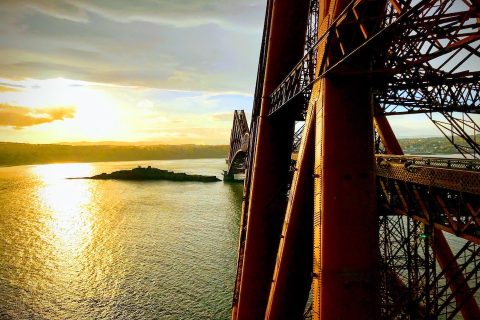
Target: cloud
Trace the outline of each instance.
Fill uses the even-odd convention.
[[[217,121],[233,121],[233,117],[234,113],[232,112],[221,112],[223,113],[218,113],[212,114],[212,118]]]
[[[188,130],[182,130],[182,128],[168,128],[160,130],[158,129],[149,129],[141,130],[141,140],[148,141],[160,144],[186,144],[190,143],[197,144],[211,144],[215,145],[224,144],[228,144],[230,135],[230,129],[228,128],[211,127],[207,128],[199,127],[189,127]]]
[[[91,14],[96,14],[111,20],[124,23],[139,21],[183,27],[194,26],[206,24],[217,24],[226,27],[247,27],[256,24],[256,20],[263,18],[265,7],[265,0],[234,1],[230,0],[184,0],[180,1],[118,0],[106,1],[86,0],[15,0],[0,2],[0,9],[8,11],[16,11],[30,9],[60,19],[83,23],[89,23]]]
[[[58,120],[63,120],[69,118],[73,118],[76,110],[72,107],[61,107],[39,108],[32,108],[21,106],[14,106],[1,103],[0,106],[0,126],[6,126],[13,127],[17,129],[52,122]]]
[[[42,0],[38,1],[24,0],[13,0],[9,1],[2,1],[0,4],[0,9],[5,11],[14,12],[26,9],[32,9],[42,13],[48,15],[55,17],[59,19],[63,19],[78,22],[87,22],[88,20],[85,10],[72,3],[68,0]]]
[[[4,86],[0,85],[0,93],[11,92],[16,92],[20,91],[18,89],[6,86]]]
[[[46,79],[59,77],[94,82],[174,90],[253,93],[254,88],[263,21],[265,0],[256,0],[236,2],[223,0],[219,1],[190,0],[174,1],[90,1],[34,1],[19,0],[15,1],[0,1],[0,33],[2,37],[0,44],[0,73],[4,79]],[[171,24],[150,21],[172,20]],[[87,17],[89,21],[78,22]]]

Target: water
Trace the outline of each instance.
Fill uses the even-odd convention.
[[[196,160],[114,162],[102,163],[40,165],[0,168],[0,319],[227,319],[230,315],[230,307],[235,275],[242,184],[152,181],[68,180],[64,178],[86,176],[144,165],[190,173],[219,175],[225,164],[223,159]]]
[[[237,244],[242,190],[242,184],[153,181],[68,180],[65,177],[79,177],[149,165],[154,167],[196,174],[219,175],[225,164],[223,159],[202,160],[147,161],[44,165],[0,168],[0,319],[228,319],[235,277]],[[465,241],[447,234],[447,239],[455,254]]]

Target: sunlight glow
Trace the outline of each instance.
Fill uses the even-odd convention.
[[[109,90],[109,86],[61,78],[43,80],[25,80],[20,84],[25,87],[20,91],[4,93],[0,97],[0,103],[5,103],[14,106],[20,106],[34,109],[39,108],[51,108],[66,107],[75,109],[73,117],[50,123],[44,124],[45,134],[58,136],[58,132],[62,132],[65,140],[93,140],[112,139],[117,136],[120,131],[120,115],[119,111],[121,103]]]
[[[91,166],[87,164],[55,164],[51,165],[42,165],[32,167],[33,172],[43,180],[43,185],[38,191],[38,195],[45,209],[45,223],[55,239],[57,255],[62,259],[66,259],[78,257],[85,248],[90,243],[93,223],[90,205],[92,197],[92,193],[91,186],[87,180],[68,180],[67,177],[75,177],[89,175],[92,170]]]
[[[236,93],[211,93],[196,91],[177,91],[127,86],[90,82],[61,78],[52,79],[27,79],[15,81],[4,79],[5,83],[13,88],[20,88],[15,91],[1,92],[0,103],[19,109],[26,118],[43,117],[42,110],[69,109],[68,116],[54,116],[52,120],[39,123],[34,119],[23,126],[7,123],[0,127],[6,141],[34,143],[94,142],[98,141],[149,142],[156,144],[227,144],[231,123],[232,106],[250,105],[252,96]]]
[[[107,138],[113,136],[117,133],[118,110],[116,110],[116,103],[111,96],[97,89],[91,85],[87,85],[81,82],[60,78],[56,78],[48,81],[42,88],[42,97],[44,91],[47,94],[43,97],[48,101],[56,101],[60,105],[73,105],[76,109],[76,113],[73,119],[68,121],[70,129],[76,134],[80,136],[84,139],[98,139]]]

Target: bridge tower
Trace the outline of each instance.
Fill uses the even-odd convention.
[[[235,112],[228,171],[246,166],[237,269],[231,319],[455,319],[479,319],[480,257],[480,164],[479,126],[480,100],[480,0],[268,0],[250,129],[243,122],[241,112]],[[464,159],[405,156],[388,121],[392,116],[424,114]]]
[[[244,173],[246,168],[246,163],[245,158],[248,151],[249,139],[250,141],[248,124],[244,110],[234,110],[234,118],[231,132],[229,152],[228,157],[226,160],[228,166],[227,170],[223,173],[224,177],[224,181],[231,181],[235,180],[235,174]]]

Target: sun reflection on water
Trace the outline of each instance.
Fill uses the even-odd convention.
[[[230,194],[223,184],[201,185],[194,183],[148,183],[98,180],[68,180],[67,177],[79,177],[118,170],[135,164],[118,163],[100,164],[95,163],[28,166],[0,169],[0,248],[0,318],[4,315],[12,319],[50,319],[54,320],[192,318],[228,318],[228,303],[225,298],[230,291],[236,256],[233,252],[237,243],[239,205],[241,207],[241,187]],[[213,174],[222,168],[223,162],[208,160],[190,160],[183,162],[162,162],[157,166],[175,170],[190,168],[200,174]],[[201,261],[203,267],[199,268],[195,261]],[[203,169],[211,165],[210,171]]]
[[[114,298],[118,293],[117,279],[122,277],[124,268],[118,267],[113,270],[115,258],[119,256],[118,238],[110,235],[112,214],[117,212],[110,207],[102,206],[105,194],[110,192],[102,182],[99,187],[98,181],[82,179],[66,179],[71,178],[90,176],[96,173],[93,164],[53,164],[30,167],[36,186],[34,197],[38,225],[36,229],[40,238],[34,245],[38,254],[34,262],[38,270],[43,270],[39,275],[24,281],[40,295],[49,294],[34,311],[41,315],[46,307],[57,316],[51,319],[83,319],[88,317],[93,305],[101,304],[102,310],[109,313],[114,304]],[[62,301],[60,309],[57,305],[58,301]],[[74,317],[66,317],[73,314],[77,315]]]
[[[44,208],[44,222],[53,237],[57,253],[61,259],[78,257],[91,240],[93,219],[91,207],[92,193],[92,187],[88,180],[70,180],[65,178],[74,177],[87,176],[91,174],[93,168],[88,164],[51,164],[32,167],[33,171],[41,180],[42,184],[38,191],[39,200]]]

